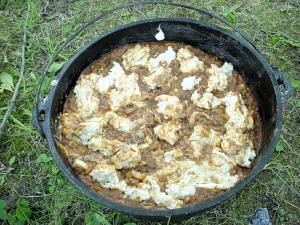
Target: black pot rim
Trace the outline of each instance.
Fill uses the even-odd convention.
[[[273,85],[276,98],[276,114],[275,116],[276,122],[271,141],[267,149],[261,157],[259,161],[256,162],[248,176],[236,185],[220,195],[203,202],[197,203],[193,205],[181,208],[161,210],[155,209],[148,209],[132,207],[110,200],[92,191],[78,178],[72,174],[71,170],[67,167],[61,158],[55,146],[54,140],[54,136],[51,130],[51,120],[50,113],[46,113],[43,128],[44,133],[46,137],[48,145],[55,161],[59,168],[72,184],[88,197],[110,208],[133,216],[142,217],[148,217],[155,219],[173,216],[182,216],[193,215],[207,209],[217,205],[223,202],[239,192],[242,189],[260,172],[261,172],[271,156],[278,141],[282,124],[282,116],[283,104],[280,91],[273,74],[272,69],[263,56],[249,43],[233,34],[213,25],[207,24],[201,21],[192,19],[176,18],[159,18],[153,19],[143,20],[118,27],[109,32],[106,33],[91,41],[68,61],[58,75],[58,82],[67,69],[72,63],[87,47],[92,45],[107,36],[115,32],[148,22],[158,22],[179,21],[191,23],[201,26],[206,26],[212,29],[215,29],[230,36],[247,48],[263,65]],[[47,99],[49,107],[46,111],[51,112],[53,96],[57,87],[58,86],[51,88]]]

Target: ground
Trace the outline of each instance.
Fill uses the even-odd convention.
[[[104,207],[87,198],[71,185],[58,169],[49,152],[45,141],[31,125],[32,112],[38,81],[47,62],[66,38],[85,21],[106,10],[125,1],[81,0],[76,1],[32,0],[27,1],[15,0],[0,0],[0,121],[2,120],[20,73],[21,57],[21,45],[27,9],[29,13],[26,29],[27,37],[25,60],[25,72],[14,110],[9,118],[6,132],[0,141],[0,224],[127,224],[150,224],[150,222],[140,221]],[[232,1],[220,0],[198,1],[192,0],[189,4],[207,9],[225,17],[246,33],[255,43],[271,64],[278,65],[281,70],[288,75],[294,87],[294,95],[286,105],[283,128],[279,144],[270,161],[256,179],[237,195],[225,203],[181,223],[186,225],[199,224],[248,224],[248,217],[254,213],[257,208],[267,207],[273,224],[300,224],[300,155],[299,151],[300,145],[300,74],[300,2],[296,0],[285,1],[281,0],[248,0]],[[63,52],[59,56],[51,70],[53,73],[90,39],[120,24],[158,15],[199,18],[196,13],[159,5],[154,7],[148,6],[121,11],[98,23],[83,33]],[[45,93],[50,82],[49,80],[41,87]],[[174,224],[166,221],[160,224]]]

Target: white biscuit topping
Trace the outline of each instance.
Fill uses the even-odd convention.
[[[226,107],[226,112],[229,117],[229,119],[225,125],[227,127],[233,127],[243,129],[249,129],[253,128],[253,121],[252,117],[248,114],[248,111],[240,94],[239,95],[235,94],[232,92],[228,92],[224,98],[223,99],[224,103]]]
[[[109,89],[115,86],[119,87],[118,86],[118,82],[121,78],[126,76],[125,72],[119,63],[115,62],[112,62],[113,65],[109,72],[106,76],[102,77],[102,75],[96,82],[95,80],[96,89],[101,93],[107,93]]]
[[[157,137],[162,140],[164,140],[169,143],[169,144],[174,145],[177,140],[178,137],[177,137],[176,133],[181,127],[180,123],[171,121],[166,123],[159,125],[154,128],[154,132]]]
[[[218,106],[222,103],[222,100],[214,96],[212,93],[206,92],[201,96],[198,94],[197,90],[192,94],[191,98],[192,102],[196,105],[201,108],[208,109],[212,109]]]
[[[180,158],[183,157],[183,154],[181,150],[179,149],[175,149],[164,153],[164,162],[170,163],[171,162],[175,161]]]
[[[158,87],[161,87],[165,85],[168,85],[172,79],[171,71],[169,67],[168,67],[173,60],[176,59],[176,53],[173,49],[172,47],[168,47],[168,49],[164,52],[160,54],[156,57],[154,58],[150,58],[148,62],[148,69],[150,73],[150,75],[144,77],[144,81],[148,86],[150,89],[154,89]]]
[[[134,74],[130,74],[132,75],[124,76],[120,77],[117,84],[115,89],[113,89],[110,93],[110,102],[111,108],[113,111],[117,110],[121,107],[123,107],[132,104],[139,106],[143,104],[140,102],[141,98],[141,94],[137,80],[138,80],[138,77]]]
[[[180,117],[180,115],[183,109],[183,106],[180,101],[178,97],[174,96],[171,96],[163,94],[164,95],[160,95],[155,98],[155,101],[158,101],[158,105],[157,103],[158,108],[159,109],[157,109],[159,113],[163,114],[166,119],[171,118],[176,118]]]
[[[207,92],[210,92],[216,90],[222,91],[226,89],[228,84],[228,79],[231,75],[232,77],[233,68],[232,64],[225,62],[223,66],[220,68],[218,67],[214,64],[212,64],[210,69],[208,69],[208,73],[211,74],[208,80],[208,85]]]
[[[118,148],[118,152],[111,158],[114,164],[117,169],[128,168],[132,168],[138,165],[138,164],[141,160],[141,156],[140,151],[136,145],[122,145]]]
[[[76,100],[77,108],[80,109],[79,111],[83,117],[87,117],[91,116],[98,111],[99,100],[96,95],[91,84],[90,84],[89,80],[85,79],[81,79],[77,84],[74,89],[75,97],[76,95]]]
[[[79,136],[81,140],[84,145],[87,145],[90,139],[94,136],[102,133],[103,127],[107,123],[107,119],[104,117],[94,117],[83,123],[80,123],[79,125],[81,129],[80,134],[80,136]]]
[[[123,145],[122,142],[121,142],[117,140],[109,140],[104,137],[100,135],[98,135],[90,139],[87,145],[90,150],[95,151],[99,151],[102,155],[106,156],[110,156],[114,154],[118,149],[119,147]]]
[[[184,73],[190,73],[195,72],[204,71],[204,63],[197,58],[199,57],[194,56],[192,52],[191,52],[186,48],[180,48],[177,53],[177,59],[180,63],[180,70]]]
[[[148,61],[148,59],[150,56],[150,50],[148,46],[143,46],[139,44],[136,44],[135,47],[128,49],[123,56],[123,64],[125,68],[125,69],[129,70],[131,67],[138,66],[146,66]]]
[[[99,164],[95,169],[94,168],[90,174],[90,175],[101,184],[102,187],[116,189],[125,189],[126,185],[126,184],[124,181],[120,182],[119,178],[114,165],[108,164]]]
[[[130,120],[130,119],[120,116],[113,112],[109,112],[104,116],[106,117],[108,122],[113,128],[123,132],[130,133],[133,128],[134,128],[135,124],[135,123]]]
[[[160,66],[152,73],[148,76],[146,76],[144,77],[144,81],[150,89],[155,89],[158,87],[166,86],[169,85],[169,84],[172,79],[171,71],[168,68]]]
[[[201,78],[199,77],[197,78],[196,76],[193,76],[189,77],[185,77],[182,82],[181,85],[183,90],[194,90],[194,87],[199,84],[199,83],[201,80]]]
[[[193,155],[196,157],[198,157],[203,154],[203,151],[209,148],[211,149],[219,146],[221,142],[220,135],[221,134],[217,132],[211,129],[212,130],[210,130],[206,128],[201,125],[198,125],[194,127],[194,131],[190,137],[189,139],[193,148]]]
[[[148,62],[148,70],[153,73],[156,70],[161,66],[165,66],[168,67],[172,61],[176,59],[176,53],[173,49],[172,47],[168,47],[168,49],[164,52],[160,54],[156,57],[154,58],[150,58]]]

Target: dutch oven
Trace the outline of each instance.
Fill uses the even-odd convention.
[[[34,113],[33,122],[40,132],[47,140],[48,146],[55,161],[60,169],[73,185],[90,198],[110,208],[139,218],[155,220],[162,220],[171,216],[174,219],[185,219],[225,201],[243,189],[264,168],[277,144],[282,125],[283,108],[286,101],[292,94],[292,89],[287,77],[276,68],[269,65],[264,57],[251,41],[230,23],[221,18],[206,11],[189,6],[175,3],[159,2],[142,2],[123,5],[101,14],[93,20],[87,23],[73,34],[62,46],[59,52],[79,33],[88,26],[114,11],[140,4],[161,4],[187,8],[218,19],[231,27],[241,35],[237,36],[234,32],[197,20],[182,18],[160,18],[144,20],[124,25],[102,35],[92,41],[84,47],[68,61],[57,75],[57,85],[53,85],[49,90],[47,98],[40,102],[40,89],[49,67],[54,60],[58,53],[52,58],[49,63],[40,82]],[[258,103],[262,126],[262,140],[258,154],[252,165],[251,171],[248,176],[233,187],[217,197],[184,208],[161,210],[138,208],[130,207],[107,199],[91,190],[77,177],[67,159],[58,148],[55,139],[58,117],[62,111],[68,94],[72,89],[82,71],[95,60],[114,49],[123,45],[132,43],[156,41],[155,36],[159,25],[165,34],[165,41],[181,42],[199,48],[208,53],[214,54],[225,61],[231,62],[244,78],[254,94]]]

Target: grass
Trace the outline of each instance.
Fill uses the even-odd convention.
[[[0,202],[0,224],[114,224],[148,224],[148,222],[140,221],[106,208],[92,201],[83,195],[65,179],[55,164],[47,149],[46,142],[31,126],[31,116],[38,80],[47,61],[72,31],[79,27],[83,22],[93,17],[98,13],[108,9],[125,1],[114,1],[110,3],[102,0],[76,1],[29,0],[28,42],[26,48],[25,77],[13,113],[10,117],[5,136],[0,143]],[[266,167],[253,182],[231,200],[200,215],[180,223],[185,225],[200,224],[248,224],[248,217],[261,207],[267,207],[273,224],[300,224],[300,166],[300,140],[300,100],[299,96],[300,90],[299,77],[300,65],[300,20],[300,6],[298,1],[269,0],[237,1],[216,0],[212,1],[193,1],[189,4],[206,8],[224,16],[246,33],[266,56],[271,64],[279,65],[280,69],[288,75],[293,82],[295,93],[285,108],[284,125],[280,143]],[[0,74],[5,71],[12,79],[12,83],[7,83],[8,87],[0,93],[0,119],[2,119],[18,77],[20,63],[20,45],[22,38],[22,28],[27,8],[26,1],[16,0],[0,1]],[[124,22],[129,22],[156,15],[177,16],[190,16],[194,18],[201,18],[196,14],[188,11],[161,6],[151,7],[147,6],[129,12],[124,10],[112,15],[81,34],[64,52],[59,55],[58,63],[64,62],[90,39]],[[1,220],[6,215],[7,220]]]

